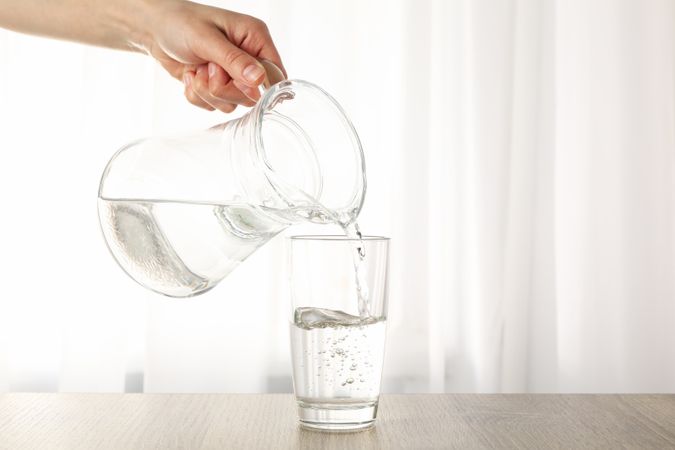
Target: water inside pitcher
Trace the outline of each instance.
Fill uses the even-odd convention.
[[[355,129],[337,102],[317,85],[301,80],[284,80],[266,90],[256,105],[242,117],[203,131],[181,135],[149,138],[130,143],[116,153],[105,168],[100,184],[98,206],[101,228],[110,251],[123,270],[142,286],[167,296],[188,297],[206,292],[224,278],[242,261],[286,227],[299,222],[337,223],[345,227],[354,222],[363,204],[366,184],[363,152]]]

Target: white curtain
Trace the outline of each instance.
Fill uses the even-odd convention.
[[[269,24],[291,77],[312,80],[333,94],[345,107],[361,135],[367,159],[369,189],[360,222],[364,232],[392,236],[390,315],[383,390],[390,392],[675,392],[675,3],[671,0],[436,0],[423,2],[272,0],[221,2],[221,6],[258,16]],[[280,236],[262,248],[210,293],[190,300],[169,300],[141,289],[121,271],[107,251],[97,224],[96,195],[101,170],[117,147],[140,136],[207,127],[228,117],[196,110],[181,98],[182,87],[146,57],[0,32],[0,391],[274,392],[291,390],[287,329],[288,297],[283,271],[284,239]]]

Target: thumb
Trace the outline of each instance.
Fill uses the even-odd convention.
[[[264,68],[260,62],[255,58],[230,42],[221,35],[219,39],[213,39],[205,49],[205,59],[217,63],[229,74],[231,78],[251,87],[255,87],[263,82],[266,73]],[[218,44],[213,45],[214,41]]]

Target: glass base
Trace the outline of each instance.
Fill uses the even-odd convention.
[[[306,429],[312,430],[334,432],[353,432],[366,430],[374,426],[378,405],[378,401],[360,402],[329,402],[323,401],[319,402],[298,399],[298,413],[301,426]]]

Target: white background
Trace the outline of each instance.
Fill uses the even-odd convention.
[[[384,382],[384,391],[553,392],[675,392],[675,5],[671,0],[463,1],[313,1],[221,2],[221,6],[258,16],[269,24],[291,78],[307,79],[321,85],[341,102],[360,133],[367,159],[369,189],[360,221],[364,232],[392,236],[390,319]],[[101,237],[96,212],[96,195],[101,171],[118,146],[145,135],[206,128],[229,117],[194,109],[182,97],[182,86],[147,57],[0,32],[0,391],[270,392],[291,390],[283,238],[278,237],[254,255],[210,293],[190,300],[170,300],[141,289],[116,266]]]

